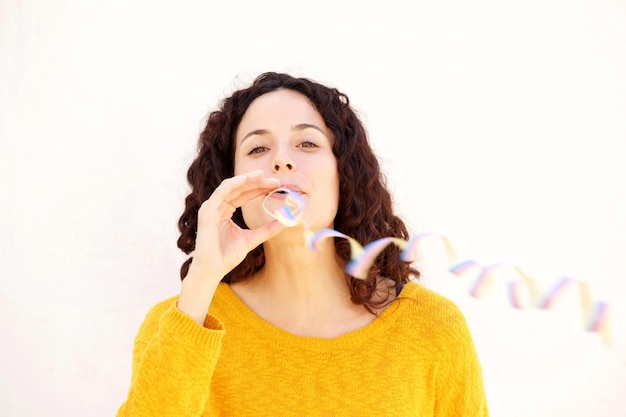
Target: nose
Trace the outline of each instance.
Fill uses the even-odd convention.
[[[277,173],[283,171],[292,171],[296,170],[296,165],[292,158],[290,158],[286,153],[282,153],[278,155],[277,154],[273,162],[272,169],[273,173]]]

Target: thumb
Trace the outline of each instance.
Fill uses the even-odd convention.
[[[282,224],[276,220],[272,220],[272,221],[256,229],[250,230],[250,235],[249,242],[252,248],[256,247],[264,242],[277,235],[283,230],[289,227]]]

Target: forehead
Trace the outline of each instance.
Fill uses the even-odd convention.
[[[317,125],[321,128],[326,129],[325,123],[321,115],[315,108],[307,97],[302,94],[292,90],[285,89],[274,91],[261,95],[252,102],[246,111],[238,127],[236,135],[238,139],[248,131],[258,129],[267,129],[269,130],[278,129],[284,126],[293,126],[304,123],[308,123]]]

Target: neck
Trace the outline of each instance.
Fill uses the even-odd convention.
[[[348,289],[345,282],[342,262],[337,258],[333,240],[328,238],[319,249],[314,251],[306,247],[303,242],[288,242],[290,243],[270,241],[264,245],[265,257],[265,266],[254,279],[260,289],[271,293],[276,302],[295,310],[313,311],[321,309],[326,305],[330,308],[337,308],[338,303],[350,302]]]
[[[362,306],[351,302],[349,289],[345,282],[343,264],[336,256],[333,239],[326,239],[318,250],[313,251],[306,247],[301,235],[295,230],[289,230],[296,233],[286,234],[264,243],[265,263],[264,268],[248,280],[230,286],[233,290],[250,308],[267,321],[294,334],[305,336],[333,337],[367,324],[375,318]]]

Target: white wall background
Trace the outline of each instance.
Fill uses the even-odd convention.
[[[457,301],[468,317],[484,367],[486,387],[493,416],[626,416],[626,255],[626,167],[624,163],[626,134],[626,4],[619,0],[435,1],[319,1],[300,4],[288,1],[160,1],[2,0],[0,4],[0,320],[0,413],[4,416],[112,416],[123,401],[129,384],[132,341],[149,306],[179,290],[178,269],[184,258],[176,248],[177,222],[187,190],[185,176],[203,120],[218,100],[262,71],[277,70],[307,76],[345,90],[365,120],[397,198],[398,207],[416,233],[425,231],[450,238],[462,259],[473,259],[485,265],[501,262],[521,267],[548,289],[564,274],[589,283],[594,298],[610,303],[613,346],[604,346],[597,334],[584,332],[574,295],[566,298],[556,311],[513,310],[499,285],[483,300],[467,296],[470,280],[446,274],[447,263],[437,244],[424,244],[425,282]]]

